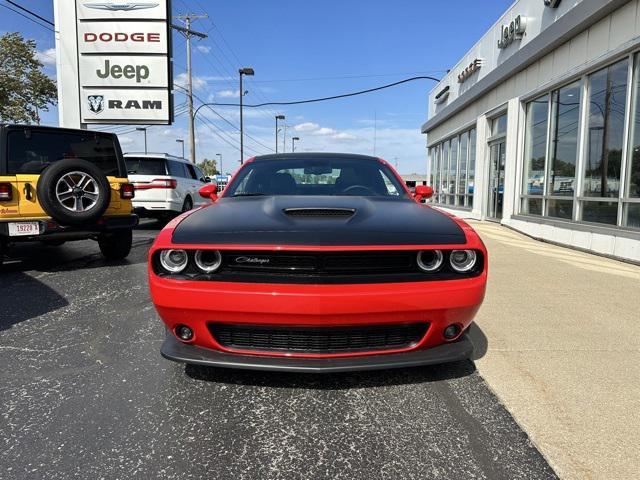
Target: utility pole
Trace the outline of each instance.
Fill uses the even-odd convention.
[[[255,74],[254,69],[250,67],[246,67],[238,69],[239,77],[239,83],[240,113],[240,164],[243,165],[244,159],[244,138],[243,115],[243,98],[244,94],[243,85],[243,75],[252,76]]]
[[[295,151],[295,142],[300,140],[300,138],[296,136],[293,136],[292,139],[292,144],[291,153],[294,153]]]
[[[175,17],[185,22],[185,27],[173,24],[172,27],[182,33],[186,37],[187,55],[188,99],[187,97],[189,118],[188,121],[189,147],[190,160],[194,165],[196,162],[195,139],[194,111],[193,106],[192,64],[191,45],[191,37],[195,36],[201,39],[207,38],[206,34],[192,30],[191,25],[192,20],[208,18],[208,15],[199,15],[187,13]]]
[[[285,122],[283,132],[283,153],[286,153],[286,138],[287,126]]]

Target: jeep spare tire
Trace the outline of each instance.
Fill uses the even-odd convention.
[[[42,173],[37,184],[37,196],[40,203],[45,212],[62,225],[80,225],[99,219],[109,206],[111,193],[110,185],[106,177],[98,167],[87,161],[79,159],[70,159],[56,162],[45,169]]]

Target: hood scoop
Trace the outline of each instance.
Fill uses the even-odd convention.
[[[314,207],[302,207],[300,208],[286,208],[282,210],[287,216],[309,218],[344,218],[353,216],[357,210],[353,208]]]

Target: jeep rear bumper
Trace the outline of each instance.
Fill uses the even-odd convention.
[[[79,226],[65,226],[61,225],[49,218],[28,220],[22,219],[0,220],[0,242],[5,243],[9,243],[44,240],[76,240],[90,238],[104,232],[126,229],[131,229],[138,225],[139,219],[136,214],[122,216],[104,217],[94,222]],[[28,223],[30,222],[38,222],[40,226],[38,235],[14,236],[9,236],[9,223]]]

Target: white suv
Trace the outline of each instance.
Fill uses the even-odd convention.
[[[198,190],[207,183],[207,179],[199,168],[184,159],[161,153],[126,153],[125,157],[129,180],[135,187],[135,199],[133,203],[134,210],[140,217],[163,218],[169,218],[176,215],[209,202],[198,195]]]

